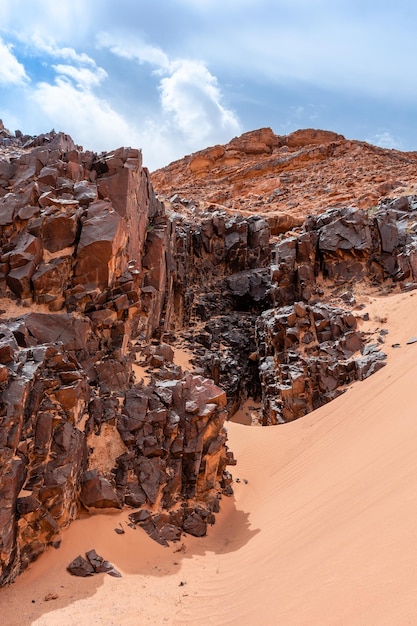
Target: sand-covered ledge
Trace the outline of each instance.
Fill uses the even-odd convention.
[[[238,423],[228,423],[230,445],[237,458],[233,499],[223,498],[222,511],[205,539],[185,538],[183,544],[164,548],[149,539],[143,531],[126,528],[127,513],[91,517],[75,522],[65,534],[60,550],[48,550],[12,586],[0,590],[1,622],[10,626],[85,625],[192,624],[290,626],[379,624],[387,626],[416,623],[415,583],[417,571],[417,543],[414,538],[417,515],[417,384],[417,343],[406,344],[417,332],[416,291],[384,298],[370,298],[367,305],[370,316],[369,328],[378,326],[377,320],[386,318],[388,365],[364,382],[354,383],[349,392],[298,421],[277,427],[253,428]],[[86,579],[72,578],[64,569],[71,559],[93,547],[124,574],[120,580],[102,574]],[[127,533],[118,536],[114,530],[121,522]],[[47,594],[59,596],[46,601]]]

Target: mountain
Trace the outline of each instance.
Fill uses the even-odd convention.
[[[381,198],[415,192],[417,186],[415,176],[417,152],[403,152],[376,147],[364,142],[347,140],[342,136],[329,131],[307,129],[297,131],[286,136],[275,135],[269,127],[242,134],[224,146],[216,145],[188,156],[150,174],[156,192],[167,199],[185,200],[188,207],[198,203],[202,206],[214,205],[230,212],[265,214],[275,232],[282,232],[302,223],[306,214],[316,214],[332,207],[353,206],[365,209],[376,205]]]
[[[67,135],[53,131],[33,138],[0,128],[0,585],[8,585],[50,546],[58,547],[73,519],[95,513],[123,510],[130,528],[142,527],[150,537],[165,547],[185,538],[205,536],[224,503],[238,482],[226,468],[236,463],[228,444],[227,420],[269,426],[301,420],[385,367],[395,345],[387,346],[387,314],[366,310],[371,297],[381,294],[405,295],[417,287],[417,197],[412,192],[416,153],[404,154],[349,141],[334,133],[306,130],[282,138],[265,129],[248,133],[224,146],[207,149],[150,175],[138,149],[123,147],[100,155],[81,148]],[[89,546],[95,566],[100,561]],[[250,427],[245,436],[256,437]]]

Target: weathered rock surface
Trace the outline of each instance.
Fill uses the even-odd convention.
[[[170,345],[155,348],[152,365],[161,358],[159,380],[148,386],[136,384],[132,367],[138,346],[146,347],[151,337],[183,322],[186,307],[172,307],[173,298],[182,298],[174,279],[186,273],[188,249],[177,255],[176,219],[170,219],[154,194],[139,151],[125,148],[100,156],[80,150],[67,135],[51,133],[28,143],[12,141],[5,154],[0,202],[0,297],[5,305],[0,322],[0,503],[0,584],[8,583],[48,546],[59,544],[62,529],[77,517],[80,507],[89,510],[149,506],[162,511],[180,503],[196,502],[208,514],[219,508],[218,499],[230,490],[231,477],[224,468],[235,461],[227,449],[224,425],[226,396],[210,379],[184,373],[168,363],[173,359]],[[218,264],[246,266],[246,238],[250,228],[245,222],[242,234],[227,247]],[[93,447],[102,437],[111,436],[112,456],[96,454]],[[238,226],[221,224],[218,240],[225,247],[226,237],[238,231]]]
[[[297,302],[293,305],[266,311],[257,320],[257,340],[260,362],[259,367],[263,397],[263,424],[273,424],[287,422],[299,418],[338,396],[347,385],[355,380],[362,380],[385,365],[386,355],[377,348],[370,350],[357,328],[357,319],[351,312],[324,304],[308,305],[303,302]]]
[[[80,555],[73,560],[67,567],[68,572],[74,576],[83,577],[91,576],[97,573],[106,573],[114,577],[121,577],[120,572],[108,561],[96,553],[98,552],[93,549],[86,553],[86,559]]]
[[[200,206],[179,196],[165,206],[155,195],[139,151],[126,147],[101,155],[79,149],[67,135],[53,133],[34,138],[1,133],[0,138],[0,408],[0,584],[8,584],[49,545],[59,545],[62,530],[83,510],[134,508],[130,518],[163,545],[179,539],[182,532],[203,537],[217,512],[222,494],[230,495],[232,478],[226,467],[234,464],[223,423],[249,395],[263,400],[263,424],[292,420],[332,399],[354,380],[365,378],[384,364],[384,354],[359,331],[349,296],[344,306],[322,303],[326,290],[340,293],[359,280],[409,290],[417,281],[416,195],[384,200],[371,212],[347,207],[313,212],[304,222],[284,215],[232,214],[206,203],[202,190]],[[245,159],[262,159],[252,172],[263,173],[263,156],[276,160],[279,149],[292,166],[309,163],[325,166],[348,146],[342,137],[319,131],[303,131],[283,139],[265,129],[234,139],[227,149],[217,146],[191,165],[192,176],[215,172],[221,164],[229,183],[235,181],[227,168],[240,167]],[[193,351],[192,372],[183,372],[174,361],[174,348],[181,342]],[[95,554],[75,563],[73,569],[92,574],[104,561]],[[406,173],[415,156],[392,154]],[[151,380],[145,384],[135,373],[142,364]]]
[[[392,200],[384,200],[372,212],[350,207],[330,210],[318,216],[308,216],[300,234],[282,238],[272,251],[272,268],[273,298],[276,304],[290,304],[299,298],[308,301],[319,297],[320,285],[316,282],[319,275],[336,285],[348,285],[361,280],[370,281],[375,284],[381,284],[387,280],[390,285],[397,284],[403,287],[405,282],[415,282],[417,275],[415,263],[415,251],[417,243],[416,224],[417,196],[412,195]]]
[[[377,205],[378,201],[393,194],[416,193],[415,170],[417,159],[417,152],[406,153],[376,147],[363,142],[348,140],[333,132],[310,129],[300,130],[285,136],[275,135],[269,127],[246,133],[223,146],[215,146],[188,156],[152,173],[151,178],[156,191],[182,210],[192,212],[211,204],[231,212],[249,215],[256,213],[267,218],[273,235],[282,233],[302,224],[306,215],[320,213],[331,207],[353,206],[367,208]]]
[[[272,247],[269,281],[265,278],[266,287],[261,305],[250,297],[246,297],[246,310],[241,310],[230,298],[207,319],[201,314],[197,330],[188,330],[190,345],[199,346],[195,351],[195,361],[227,390],[229,405],[232,413],[242,400],[249,396],[263,398],[263,424],[275,423],[295,419],[335,397],[352,380],[363,379],[384,365],[384,358],[377,345],[370,349],[367,338],[356,331],[356,320],[349,310],[326,309],[321,302],[329,297],[329,289],[338,305],[349,304],[349,297],[343,302],[342,292],[360,283],[371,286],[383,285],[385,289],[411,289],[417,285],[417,269],[415,261],[417,196],[404,196],[397,199],[385,199],[372,211],[350,208],[332,209],[318,216],[309,216],[298,233],[284,235]],[[340,349],[340,342],[348,341],[349,349]],[[348,326],[342,321],[348,316]]]

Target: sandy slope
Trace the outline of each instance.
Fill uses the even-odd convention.
[[[206,539],[185,538],[185,551],[175,552],[178,547],[162,548],[150,541],[141,530],[126,529],[125,535],[117,535],[113,530],[127,515],[103,516],[78,521],[65,534],[62,549],[45,553],[11,588],[0,591],[1,623],[6,625],[145,624],[328,625],[396,625],[417,624],[417,479],[417,344],[406,345],[406,340],[417,333],[417,294],[411,293],[370,301],[371,326],[387,315],[389,365],[366,381],[354,384],[347,394],[303,419],[283,426],[266,428],[229,424],[230,443],[239,461],[233,475],[241,479],[235,486],[235,498],[225,500],[221,515]],[[125,574],[121,580],[102,575],[89,579],[76,579],[65,573],[65,564],[79,553],[94,547]],[[49,591],[59,596],[47,602],[44,598]],[[390,350],[389,345],[399,342],[402,347]]]

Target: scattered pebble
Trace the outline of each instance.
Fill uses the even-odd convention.
[[[186,546],[183,542],[178,548],[174,549],[174,553],[182,552],[185,553],[186,551]]]
[[[49,601],[54,600],[58,598],[58,594],[53,592],[49,592],[45,595],[44,600],[45,602]]]
[[[125,534],[125,530],[123,528],[121,522],[120,525],[119,523],[120,527],[121,528],[115,528],[114,531],[118,534]]]
[[[406,343],[408,344],[412,344],[417,342],[417,337],[413,337],[409,339]]]

